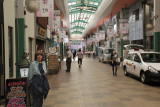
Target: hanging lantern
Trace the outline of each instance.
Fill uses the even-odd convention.
[[[152,24],[148,24],[147,23],[146,28],[149,30],[153,29],[154,26]]]
[[[26,8],[28,12],[33,13],[37,12],[37,10],[38,10],[40,6],[39,5],[39,0],[26,0]]]

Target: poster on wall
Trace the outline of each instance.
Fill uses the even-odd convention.
[[[8,107],[27,107],[27,97],[28,93],[27,95],[28,89],[28,85],[27,83],[28,79],[26,78],[21,78],[19,79],[7,79],[6,82],[6,101],[5,106]]]
[[[36,16],[39,17],[52,17],[53,15],[53,0],[39,0],[39,3],[40,7],[38,11],[36,12]]]

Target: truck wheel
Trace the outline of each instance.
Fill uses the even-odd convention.
[[[124,75],[127,76],[129,75],[127,71],[127,68],[125,66],[124,71]]]
[[[144,72],[142,72],[140,76],[141,82],[144,84],[148,83],[147,82],[147,78]]]

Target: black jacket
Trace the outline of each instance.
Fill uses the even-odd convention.
[[[43,95],[44,97],[44,99],[46,99],[50,88],[47,77],[44,75],[33,75],[32,79],[29,80],[30,84],[30,88],[29,89],[31,94],[34,95]]]

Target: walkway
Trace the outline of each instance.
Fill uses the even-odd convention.
[[[50,83],[51,89],[49,93],[48,97],[44,103],[44,107],[160,107],[160,85],[155,84],[153,85],[146,85],[142,84],[139,80],[134,77],[124,77],[122,69],[118,70],[118,76],[116,77],[112,75],[111,68],[108,64],[99,63],[98,60],[95,60],[91,58],[84,58],[82,67],[80,70],[78,67],[77,61],[73,61],[72,64],[71,71],[70,73],[66,72],[65,71],[66,67],[65,66],[65,62],[62,63],[62,68],[58,75],[49,75],[48,78]]]

